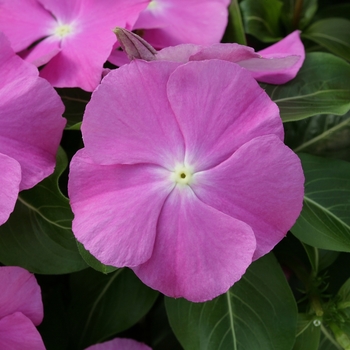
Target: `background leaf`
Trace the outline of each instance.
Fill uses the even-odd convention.
[[[6,223],[0,227],[0,261],[6,265],[16,265],[21,266],[32,272],[44,274],[60,274],[78,271],[88,267],[78,252],[75,238],[71,230],[72,214],[67,197],[63,196],[58,187],[58,179],[67,166],[67,158],[63,150],[59,149],[57,157],[57,165],[54,173],[33,188],[20,193],[15,209]]]
[[[297,316],[295,301],[282,270],[273,255],[270,253],[252,264],[240,281],[235,284],[228,292],[211,301],[204,303],[192,303],[183,299],[174,299],[166,298],[166,307],[170,323],[175,334],[185,350],[209,349],[218,350],[234,349],[239,350],[255,349],[284,350],[292,349],[295,340]]]
[[[306,314],[299,314],[298,317],[297,330],[297,334],[296,341],[294,345],[293,350],[318,350],[319,346],[320,338],[321,326],[315,326],[314,321],[314,317]]]
[[[242,19],[241,12],[238,0],[231,0],[229,8],[229,19],[225,34],[222,42],[237,43],[243,45],[247,45],[244,28]]]
[[[347,60],[350,60],[350,21],[342,18],[330,18],[321,20],[314,23],[304,32],[302,33],[302,37],[309,39],[324,47],[331,52],[338,56]]]
[[[283,37],[280,27],[280,16],[283,3],[279,0],[266,0],[262,1],[250,0],[245,0],[240,3],[241,6],[246,33],[250,34],[264,42],[274,42],[282,39]]]
[[[265,84],[261,84],[273,101],[276,102],[280,109],[281,118],[285,122],[302,119],[319,114],[331,114],[342,115],[350,110],[350,64],[343,60],[331,54],[315,52],[306,55],[305,61],[296,78],[286,84],[277,86]]]
[[[69,315],[71,334],[71,350],[83,349],[88,346],[102,341],[111,336],[127,329],[132,326],[142,318],[150,309],[156,300],[158,293],[144,285],[134,274],[130,269],[120,269],[110,274],[105,275],[91,269],[88,269],[71,275],[71,293],[72,297]]]
[[[303,209],[297,221],[291,230],[294,235],[303,242],[315,247],[331,250],[350,252],[350,204],[349,200],[350,186],[350,164],[343,161],[323,158],[305,154],[299,154],[301,159],[306,179],[305,184],[305,193]]]

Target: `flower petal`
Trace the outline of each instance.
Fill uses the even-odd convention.
[[[36,41],[50,35],[52,26],[55,22],[54,17],[47,11],[43,8],[37,0],[2,0],[0,4],[0,30],[8,37],[15,52],[21,51],[25,49]]]
[[[219,60],[209,60],[211,61],[190,62],[177,68],[169,78],[168,87],[168,97],[179,124],[185,140],[186,150],[186,162],[198,171],[215,166],[231,156],[233,152],[246,142],[257,136],[268,134],[274,134],[283,139],[283,129],[277,106],[270,99],[246,70],[233,63]],[[217,97],[220,91],[220,98]]]
[[[44,344],[40,334],[31,321],[25,316],[19,312],[14,313],[5,317],[0,320],[0,349],[23,350],[45,350]]]
[[[301,211],[304,191],[304,177],[299,158],[275,135],[266,135],[254,139],[240,147],[228,160],[212,169],[195,174],[193,178],[193,189],[197,196],[205,203],[222,212],[246,223],[253,229],[257,243],[254,260],[267,253],[283,238],[295,222]]]
[[[296,30],[280,41],[275,44],[270,46],[265,49],[258,52],[265,59],[265,62],[256,62],[256,67],[252,63],[242,62],[239,64],[252,71],[254,77],[259,81],[272,84],[283,84],[289,81],[295,77],[303,63],[305,58],[305,51],[304,46],[300,39],[300,31]]]
[[[35,325],[39,325],[43,318],[43,306],[41,298],[41,290],[33,274],[22,268],[9,266],[0,267],[0,318],[4,317],[18,311],[27,317]]]
[[[202,302],[213,298],[227,291],[235,282],[239,280],[251,262],[255,247],[255,239],[251,228],[244,223],[220,212],[208,206],[199,200],[189,186],[182,188],[176,187],[166,200],[159,218],[157,230],[157,236],[152,257],[145,263],[133,269],[137,276],[147,285],[171,297],[182,297],[195,302]]]
[[[19,185],[21,181],[21,169],[19,163],[15,160],[7,156],[0,153],[0,166],[1,170],[0,175],[0,225],[6,222],[14,208],[18,195],[19,189]]]
[[[58,95],[48,82],[38,77],[36,68],[32,65],[23,61],[12,52],[12,57],[8,55],[4,49],[5,54],[0,53],[1,75],[6,85],[0,84],[1,99],[0,104],[0,152],[14,158],[20,163],[22,171],[22,179],[20,190],[30,188],[53,172],[56,160],[56,154],[66,120],[62,117],[64,106]]]
[[[162,48],[168,46],[172,46],[183,43],[208,44],[219,42],[222,37],[227,24],[228,14],[227,7],[230,1],[226,0],[203,1],[201,0],[153,0],[150,4],[141,14],[133,29],[144,29],[144,39],[156,48]]]
[[[152,253],[156,232],[157,221],[164,201],[174,185],[169,181],[170,175],[168,171],[160,167],[148,164],[128,165],[97,165],[86,154],[86,150],[82,149],[74,156],[71,163],[68,188],[72,209],[75,215],[73,222],[73,231],[77,239],[102,263],[119,267],[138,265],[148,260]]]
[[[151,350],[151,348],[144,344],[136,341],[132,339],[120,338],[115,338],[115,339],[91,346],[84,350]]]
[[[166,94],[166,84],[170,74],[177,67],[179,63],[167,62],[154,62],[134,61],[129,64],[109,73],[95,92],[86,108],[82,126],[83,137],[87,152],[96,163],[103,164],[123,163],[127,164],[138,163],[150,163],[159,164],[165,167],[170,168],[174,166],[174,162],[183,160],[184,152],[183,138]]]

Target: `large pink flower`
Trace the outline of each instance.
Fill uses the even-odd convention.
[[[133,28],[142,30],[144,39],[158,49],[183,43],[204,44],[211,44],[220,42],[226,28],[228,17],[228,10],[229,0],[151,0],[148,6],[140,15]]]
[[[192,301],[205,301],[225,292],[240,278],[252,261],[267,253],[282,239],[298,217],[302,206],[304,179],[299,159],[283,142],[283,128],[277,107],[246,70],[236,64],[219,60],[208,60],[183,64],[175,62],[136,60],[107,75],[87,106],[82,126],[85,147],[74,156],[70,170],[69,193],[74,214],[73,229],[76,238],[103,263],[119,267],[129,266],[145,284],[171,297],[184,297]]]
[[[39,325],[42,321],[43,317],[43,307],[40,288],[36,281],[35,276],[24,269],[19,267],[4,267],[0,267],[0,349],[23,350],[46,350],[40,335],[35,326]]]
[[[4,35],[0,33],[0,162],[0,225],[4,223],[13,209],[20,190],[31,188],[53,172],[55,165],[57,151],[66,121],[61,117],[65,107],[58,95],[49,83],[43,79],[38,77],[38,72],[37,68],[16,56]]]
[[[91,346],[84,350],[151,350],[151,348],[146,345],[142,343],[140,343],[132,339],[122,338],[115,338],[115,339],[102,343],[97,344]]]
[[[15,0],[2,0],[0,4],[0,29],[8,36],[15,51],[18,52],[26,49],[33,44],[36,44],[27,51],[23,52],[23,57],[37,66],[46,65],[39,74],[45,78],[55,87],[80,87],[88,91],[93,91],[101,80],[103,65],[109,55],[116,40],[112,30],[116,26],[131,28],[140,13],[147,5],[150,0]]]

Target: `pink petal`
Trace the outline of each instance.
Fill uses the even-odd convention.
[[[190,57],[201,51],[204,47],[199,45],[187,44],[182,44],[175,46],[167,47],[159,51],[156,56],[158,60],[163,60],[176,62],[185,63],[189,61]]]
[[[254,260],[267,253],[283,238],[295,222],[301,211],[304,191],[304,177],[299,158],[275,135],[265,135],[254,139],[240,147],[229,159],[216,167],[194,175],[193,188],[197,196],[206,204],[213,207],[222,212],[246,223],[253,229],[257,241],[257,245]]]
[[[150,163],[159,164],[169,169],[174,167],[176,162],[182,162],[184,153],[184,143],[174,114],[169,104],[166,92],[166,85],[170,74],[179,64],[171,62],[154,62],[134,61],[129,64],[109,73],[95,92],[86,108],[82,126],[84,143],[92,159],[98,164],[133,163]]]
[[[30,188],[53,172],[56,161],[55,157],[64,126],[66,122],[62,115],[64,108],[62,101],[47,81],[37,77],[38,73],[34,66],[22,60],[12,52],[8,44],[7,48],[4,38],[0,37],[0,42],[3,46],[0,55],[0,62],[2,82],[0,88],[1,99],[0,104],[0,152],[16,160],[20,163],[22,171],[22,181],[20,185],[20,190]]]
[[[120,338],[115,338],[115,339],[102,343],[90,346],[84,350],[151,350],[151,348],[144,344],[136,341],[132,339]]]
[[[0,225],[6,222],[14,208],[18,195],[19,189],[19,185],[21,181],[21,169],[19,163],[15,160],[7,156],[0,153],[0,170],[1,168],[0,177]]]
[[[244,273],[251,262],[255,247],[255,240],[254,235],[250,227],[244,223],[220,212],[208,206],[198,199],[189,186],[182,188],[176,187],[167,199],[160,214],[157,230],[157,236],[152,257],[145,263],[133,269],[137,276],[147,285],[171,297],[182,297],[195,302],[203,302],[213,298],[227,291]]]
[[[145,29],[143,38],[156,48],[162,48],[168,46],[172,46],[183,43],[208,44],[219,42],[222,37],[227,24],[228,12],[227,7],[230,1],[226,0],[203,1],[201,0],[154,0],[147,9],[142,12],[133,29]]]
[[[36,41],[50,35],[52,26],[56,22],[52,15],[41,6],[37,0],[2,0],[0,4],[0,29],[9,39],[14,50],[18,52],[23,50]]]
[[[284,84],[295,77],[303,63],[305,58],[305,50],[303,44],[300,39],[300,31],[296,30],[280,41],[273,45],[272,45],[265,49],[258,52],[263,58],[268,59],[265,63],[258,63],[255,67],[250,64],[250,69],[252,72],[254,77],[259,81],[272,84]],[[244,67],[248,64],[243,62],[239,63]],[[258,64],[262,64],[259,69]]]
[[[181,66],[170,76],[168,86],[168,98],[178,121],[185,140],[186,148],[185,162],[192,166],[197,171],[215,166],[231,156],[233,152],[246,142],[257,136],[268,134],[275,134],[283,139],[283,129],[277,106],[272,102],[268,96],[246,70],[233,63],[216,60],[190,62]]]
[[[116,41],[116,37],[112,30],[117,26],[124,27],[135,21],[138,15],[147,4],[147,0],[108,0],[75,1],[73,14],[76,12],[75,6],[79,6],[79,14],[75,17],[66,9],[64,3],[51,0],[45,0],[46,6],[50,6],[53,13],[58,12],[57,18],[64,23],[71,24],[73,28],[72,33],[63,38],[61,42],[61,52],[54,57],[41,71],[40,75],[46,79],[55,87],[79,87],[87,91],[93,91],[101,81],[103,65],[109,56],[111,52],[113,45]],[[74,21],[70,23],[71,17],[74,17]]]
[[[0,348],[6,350],[4,349],[13,350],[45,350],[45,346],[41,337],[38,331],[30,320],[20,312],[16,312],[0,320]]]
[[[61,49],[60,46],[60,42],[53,36],[49,36],[41,41],[29,50],[25,50],[20,53],[20,55],[22,58],[38,67],[42,66],[51,60],[55,56],[59,53]]]
[[[158,166],[148,164],[128,165],[99,165],[90,160],[85,149],[82,149],[74,156],[70,166],[69,187],[69,193],[72,209],[75,215],[73,222],[73,231],[78,241],[98,259],[105,264],[119,267],[126,266],[135,266],[148,260],[152,253],[155,237],[158,217],[165,199],[174,185],[170,180],[170,172]]]
[[[27,317],[34,325],[38,325],[42,322],[43,316],[43,306],[41,298],[41,290],[33,274],[22,268],[9,266],[0,267],[0,318],[10,315],[18,311]]]

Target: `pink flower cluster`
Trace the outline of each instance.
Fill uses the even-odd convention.
[[[101,80],[104,64],[110,55],[116,40],[113,30],[116,26],[129,29],[145,29],[145,37],[160,48],[170,45],[186,42],[209,44],[220,41],[226,27],[228,14],[227,7],[230,0],[151,0],[2,0],[0,4],[0,31],[4,32],[11,42],[13,49],[17,52],[26,60],[39,67],[45,65],[39,74],[48,80],[54,87],[79,87],[87,91],[93,91]]]

